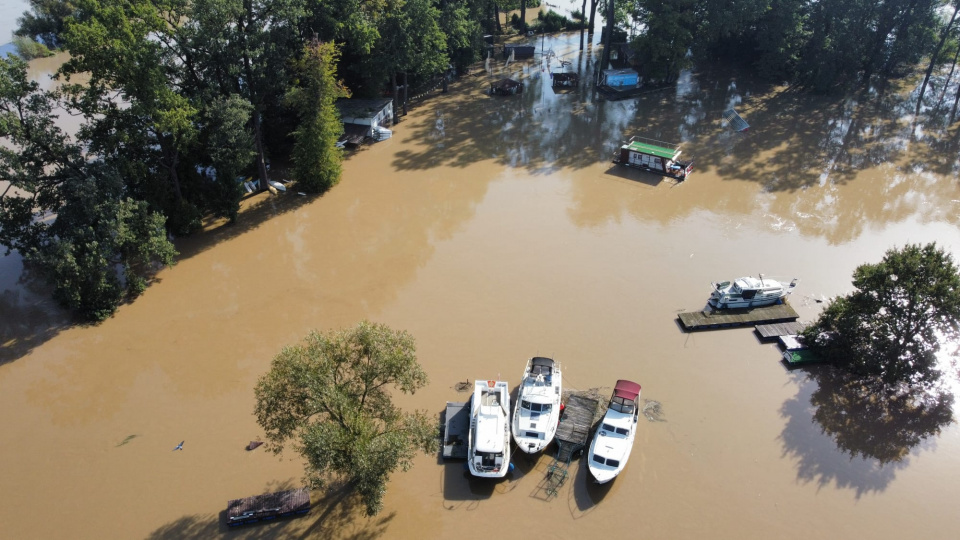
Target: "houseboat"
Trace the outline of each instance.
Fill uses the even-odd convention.
[[[552,441],[556,433],[560,417],[561,407],[561,380],[562,374],[558,364],[553,359],[542,357],[533,357],[527,363],[517,396],[517,403],[513,418],[512,427],[513,437],[521,451],[531,454],[541,451]]]
[[[475,384],[471,407],[471,415],[467,455],[469,472],[474,476],[500,478],[508,473],[510,462],[510,428],[508,419],[510,409],[508,384],[503,381],[490,380],[486,381],[478,380]]]
[[[637,137],[633,137],[630,141],[622,145],[614,155],[613,162],[617,164],[641,169],[682,181],[686,179],[693,170],[693,161],[680,161],[681,150],[679,145]]]
[[[713,288],[708,304],[716,309],[736,308],[748,308],[771,305],[781,302],[796,286],[799,280],[795,278],[789,283],[767,278],[760,274],[758,278],[748,276],[737,279],[732,282],[726,281],[711,284]]]
[[[638,420],[639,409],[637,401],[641,391],[640,384],[626,380],[618,380],[603,418],[591,444],[588,456],[588,468],[591,475],[597,483],[603,484],[611,481],[622,472],[628,461],[635,438]]]

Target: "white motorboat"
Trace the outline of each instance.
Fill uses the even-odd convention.
[[[471,415],[468,445],[468,467],[471,474],[480,477],[502,477],[507,474],[510,464],[510,433],[508,421],[510,407],[508,384],[503,381],[487,381],[477,380],[475,386],[471,407]]]
[[[624,469],[628,461],[635,438],[639,412],[637,403],[641,388],[638,383],[625,380],[618,380],[604,417],[599,426],[591,444],[588,456],[588,469],[597,483],[603,484],[611,481]]]
[[[713,307],[719,309],[756,307],[770,305],[781,302],[786,296],[792,292],[799,280],[795,277],[791,282],[787,283],[764,277],[761,273],[758,279],[750,276],[739,278],[732,282],[728,281],[712,283],[713,289],[708,303]]]
[[[517,403],[513,416],[512,428],[513,436],[520,450],[531,454],[543,450],[554,438],[559,420],[561,409],[561,380],[562,374],[558,363],[548,357],[535,357],[528,360],[518,392]]]

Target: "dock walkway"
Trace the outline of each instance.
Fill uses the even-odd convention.
[[[678,318],[686,331],[705,330],[777,323],[793,322],[800,318],[796,311],[786,303],[769,306],[739,309],[729,309],[679,313]]]
[[[278,518],[305,514],[309,512],[311,503],[309,489],[305,488],[296,489],[232,500],[228,501],[226,518],[228,527],[235,527]]]
[[[564,463],[570,463],[574,455],[585,447],[595,420],[600,403],[599,399],[589,396],[585,393],[571,392],[567,398],[564,410],[559,423],[555,437],[558,445],[557,461]]]
[[[442,454],[443,459],[466,459],[468,455],[468,439],[470,423],[470,402],[448,402],[445,409]]]
[[[806,328],[807,323],[797,321],[791,322],[757,325],[755,329],[758,335],[762,341],[776,341],[779,337],[789,335],[795,335],[800,333]]]

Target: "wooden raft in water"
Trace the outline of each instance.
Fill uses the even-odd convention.
[[[800,315],[786,303],[768,306],[751,308],[715,310],[681,313],[677,316],[685,330],[689,331],[739,327],[751,325],[780,323],[796,321]]]
[[[306,514],[310,509],[310,494],[307,488],[298,489],[260,495],[228,501],[227,514],[227,526],[234,527],[284,517]]]

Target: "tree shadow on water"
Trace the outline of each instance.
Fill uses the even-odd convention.
[[[332,538],[356,540],[372,540],[383,536],[390,522],[395,516],[394,512],[382,516],[366,517],[363,505],[348,486],[339,486],[324,495],[311,494],[311,512],[304,517],[282,518],[272,522],[257,523],[234,528],[226,526],[226,509],[217,514],[201,514],[185,516],[162,526],[147,536],[147,540],[195,540],[219,538],[250,540],[270,539],[291,540],[303,540],[309,538]],[[266,488],[266,492],[292,488],[289,486],[278,488],[274,486]]]
[[[21,358],[76,323],[68,312],[59,307],[51,297],[49,288],[45,287],[26,270],[22,268],[19,254],[11,253],[0,260],[0,272],[7,277],[18,277],[11,283],[0,287],[0,366]]]
[[[797,461],[798,479],[824,486],[834,483],[837,487],[855,490],[857,495],[885,490],[895,478],[896,472],[907,467],[912,453],[915,457],[922,448],[931,449],[934,439],[945,426],[953,422],[952,409],[953,396],[946,394],[929,394],[918,391],[890,390],[877,383],[853,377],[837,369],[821,366],[794,371],[801,389],[797,396],[783,404],[780,413],[788,420],[781,436],[785,455]]]

